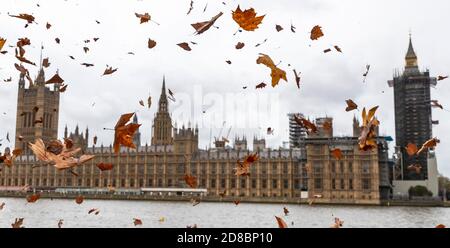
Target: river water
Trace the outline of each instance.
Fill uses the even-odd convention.
[[[257,227],[264,228],[276,228],[277,224],[274,216],[283,216],[289,227],[308,228],[329,228],[333,222],[334,217],[338,217],[344,221],[344,228],[373,227],[377,228],[388,227],[398,228],[402,227],[413,228],[432,228],[439,224],[450,226],[450,208],[406,207],[340,206],[299,205],[291,204],[267,204],[241,203],[237,206],[233,203],[211,203],[203,202],[195,206],[188,202],[125,201],[105,200],[86,200],[80,205],[76,204],[74,200],[51,199],[41,199],[34,203],[27,203],[26,199],[14,198],[0,198],[0,206],[4,201],[5,205],[0,212],[0,228],[9,228],[16,218],[24,218],[23,226],[27,228],[56,228],[59,220],[64,219],[62,228],[100,228],[134,228],[133,218],[142,219],[143,225],[137,228],[184,228],[189,225],[196,225],[200,228],[234,227],[251,228]],[[88,214],[89,209],[98,208],[99,214]],[[284,216],[283,209],[285,205],[290,211],[289,216]],[[160,221],[163,217],[165,221]]]

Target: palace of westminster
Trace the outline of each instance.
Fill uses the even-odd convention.
[[[394,161],[388,157],[388,137],[377,137],[378,148],[371,151],[363,151],[359,149],[358,140],[361,128],[357,118],[353,119],[353,135],[346,137],[333,137],[333,129],[323,128],[325,122],[332,123],[332,118],[319,118],[314,121],[320,132],[313,134],[308,134],[294,121],[293,114],[289,114],[290,124],[290,148],[269,149],[264,139],[253,138],[253,149],[249,150],[246,137],[235,139],[231,147],[221,140],[216,140],[214,148],[199,149],[199,131],[197,127],[185,126],[178,128],[173,126],[169,108],[169,104],[164,79],[158,106],[158,110],[153,121],[151,144],[141,145],[139,130],[133,138],[138,149],[121,148],[118,154],[113,152],[112,146],[89,146],[89,129],[81,134],[77,125],[75,132],[69,134],[66,126],[63,137],[72,139],[76,146],[82,147],[82,153],[95,155],[94,159],[75,168],[76,176],[67,171],[58,171],[52,166],[31,167],[40,163],[28,148],[28,143],[40,137],[46,143],[57,138],[60,95],[58,84],[51,89],[46,86],[44,71],[42,66],[34,84],[26,88],[24,77],[19,78],[15,146],[24,150],[24,154],[17,158],[11,167],[3,166],[0,172],[0,187],[18,187],[26,185],[33,187],[61,187],[104,188],[111,186],[117,188],[185,188],[184,175],[188,174],[197,177],[199,188],[207,189],[207,195],[214,197],[225,192],[226,196],[238,198],[242,200],[269,201],[276,199],[288,202],[297,202],[302,198],[314,198],[314,202],[353,204],[380,204],[381,200],[391,198]],[[258,161],[252,164],[249,176],[236,176],[233,170],[237,165],[237,161],[253,153],[257,153],[259,157]],[[103,162],[115,165],[112,170],[102,172],[96,165]],[[338,147],[344,155],[338,161],[330,151]],[[132,122],[138,123],[136,114]]]

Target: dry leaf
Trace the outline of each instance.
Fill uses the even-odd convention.
[[[136,148],[136,146],[133,142],[133,137],[135,133],[139,128],[142,125],[133,123],[126,124],[131,118],[134,114],[135,113],[129,113],[121,116],[115,127],[115,134],[113,148],[114,146],[114,151],[115,153],[119,153],[121,144],[122,145],[131,148]]]
[[[98,165],[97,163],[97,167],[102,171],[106,171],[114,169],[113,168],[113,164],[107,163],[99,163]]]
[[[335,45],[334,47],[336,51],[341,52],[342,54],[342,50],[339,46]]]
[[[95,64],[85,63],[80,64],[87,67],[93,67],[94,65]]]
[[[145,104],[143,100],[140,100],[139,103],[141,106],[145,107]]]
[[[59,90],[60,93],[64,93],[67,89],[68,85],[62,85],[60,89]]]
[[[346,112],[349,112],[358,108],[358,106],[353,100],[349,99],[347,100],[346,101],[347,105],[346,110]]]
[[[333,149],[331,152],[335,159],[340,160],[341,160],[341,159],[343,155],[342,156],[342,151],[340,149],[336,148],[337,149]]]
[[[11,224],[12,228],[24,228],[22,227],[24,218],[15,218],[15,222]]]
[[[211,18],[211,20],[203,22],[199,22],[191,25],[196,31],[196,33],[197,35],[202,33],[206,31],[212,27],[219,17],[220,17],[224,14],[221,12],[215,16]]]
[[[44,58],[46,59],[43,59],[42,65],[44,68],[48,68],[51,64],[49,61],[49,58]]]
[[[278,84],[281,79],[285,80],[287,82],[286,72],[285,71],[280,69],[277,67],[269,56],[264,54],[260,54],[260,57],[256,60],[257,64],[263,64],[270,68],[271,70],[272,83],[272,87],[274,87]]]
[[[187,13],[187,15],[189,15],[193,9],[193,6],[194,2],[195,1],[191,0],[190,5],[190,7]]]
[[[192,188],[197,188],[198,185],[196,177],[188,175],[185,175],[184,178],[185,181],[188,186]]]
[[[231,64],[233,63],[229,60],[225,61],[227,64]]]
[[[59,38],[55,38],[55,42],[58,44],[60,44],[60,39]]]
[[[299,75],[300,73],[297,74],[296,70],[295,69],[293,70],[295,77],[295,81],[297,85],[297,86],[300,90],[300,85],[301,77]]]
[[[433,138],[425,142],[417,153],[417,155],[418,155],[425,150],[430,148],[434,148],[440,141],[440,140],[436,138]]]
[[[52,25],[51,24],[47,22],[46,26],[47,30],[50,29]]]
[[[45,82],[47,83],[44,84],[61,84],[65,81],[59,76],[58,72],[57,74],[55,74],[52,78]]]
[[[151,39],[149,39],[148,42],[148,48],[150,49],[154,48],[157,44],[157,42]]]
[[[0,51],[1,51],[3,47],[6,42],[6,39],[0,37]]]
[[[315,25],[311,31],[310,39],[312,40],[316,40],[323,36],[324,36],[324,35],[321,29],[321,26],[317,25],[316,26]]]
[[[448,78],[450,76],[438,76],[437,81],[441,81]],[[1,49],[0,48],[0,50],[1,50]]]
[[[437,107],[441,109],[443,109],[443,106],[440,104],[439,103],[437,100],[431,100],[430,102],[432,107]]]
[[[279,228],[288,228],[288,225],[286,223],[282,218],[275,216],[276,220],[278,224]]]
[[[89,49],[88,47],[83,47],[84,52],[86,53],[90,50]]]
[[[236,206],[240,204],[240,200],[234,200],[233,202]]]
[[[182,43],[176,44],[182,48],[187,51],[191,51],[192,50],[189,45],[188,43],[184,42]]]
[[[115,73],[118,69],[119,68],[113,69],[112,67],[108,67],[108,65],[104,72],[103,76],[105,75],[109,75]]]
[[[13,17],[21,19],[26,20],[28,24],[32,24],[35,20],[35,17],[29,14],[20,14],[18,15],[10,15],[8,16]]]
[[[276,25],[276,29],[278,33],[279,32],[283,30],[283,27],[279,26],[281,25]]]
[[[80,195],[75,198],[75,202],[78,204],[82,204],[84,200],[84,197],[81,195]]]
[[[235,48],[239,50],[240,49],[242,49],[245,45],[245,43],[239,42],[238,42],[235,47]]]
[[[378,106],[376,106],[369,110],[369,111],[366,115],[366,109],[364,108],[362,112],[362,123],[361,134],[359,138],[359,143],[360,149],[365,151],[370,150],[377,148],[376,138],[376,134],[375,130],[378,125],[379,125],[379,121],[374,117],[375,113],[378,108]]]
[[[336,222],[330,227],[335,228],[339,228],[343,226],[344,221],[340,220],[339,218],[335,218],[334,222]]]
[[[315,124],[306,119],[302,117],[298,117],[297,115],[294,115],[294,120],[295,120],[297,124],[306,129],[308,133],[318,133],[318,130]]]
[[[331,49],[327,48],[329,49],[327,49],[322,52],[326,53],[331,52]]]
[[[416,173],[416,174],[420,174],[422,167],[421,165],[417,164],[413,164],[407,167],[408,172],[409,171],[412,171]]]
[[[266,84],[263,82],[261,83],[257,85],[256,84],[256,89],[261,89],[266,87]]]
[[[446,226],[442,224],[440,224],[435,227],[436,228],[446,228]]]
[[[285,207],[283,207],[283,210],[286,217],[289,213],[289,210]]]
[[[261,24],[262,20],[264,19],[265,15],[257,17],[256,14],[255,10],[252,8],[248,9],[244,11],[241,10],[239,4],[236,10],[232,12],[232,17],[235,22],[243,29],[247,31],[253,31],[258,28],[258,25]]]
[[[418,151],[418,149],[417,145],[412,143],[408,143],[408,145],[406,147],[406,151],[409,156],[414,156]]]
[[[253,154],[251,154],[246,157],[243,162],[237,161],[237,167],[233,170],[235,170],[235,175],[238,176],[249,176],[250,174],[250,166],[259,159],[259,157],[257,153]]]
[[[142,225],[143,224],[141,219],[134,218],[133,221],[133,222],[135,226],[140,225]]]
[[[32,194],[34,195],[27,196],[27,198],[26,198],[28,203],[34,203],[38,200],[40,199],[40,194],[38,193],[36,194]]]
[[[98,140],[97,136],[94,136],[93,141],[94,145],[98,144],[97,143],[97,138]]]
[[[139,18],[140,18],[140,24],[145,23],[151,20],[151,15],[150,17],[149,13],[141,14],[135,13],[136,17]]]

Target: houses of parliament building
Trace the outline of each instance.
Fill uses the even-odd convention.
[[[223,141],[217,139],[213,148],[199,149],[199,128],[191,126],[173,127],[169,109],[169,103],[164,79],[158,106],[158,110],[153,121],[151,144],[141,145],[139,130],[133,139],[138,149],[121,148],[118,154],[113,152],[112,146],[89,146],[89,129],[82,133],[77,126],[75,132],[69,134],[66,126],[63,138],[71,138],[77,146],[81,147],[84,153],[96,155],[94,159],[75,168],[76,176],[66,171],[58,171],[52,166],[31,167],[40,164],[28,148],[28,142],[34,142],[36,138],[41,138],[46,142],[57,139],[60,93],[57,84],[52,90],[45,85],[45,74],[42,67],[34,84],[25,87],[25,80],[21,76],[18,87],[18,94],[15,147],[23,149],[25,153],[16,159],[11,167],[4,166],[0,172],[0,187],[22,187],[26,185],[33,187],[59,187],[102,188],[111,187],[128,189],[137,188],[188,188],[183,177],[188,174],[197,177],[199,188],[207,189],[207,195],[213,198],[224,193],[226,197],[262,201],[281,200],[287,202],[307,201],[312,199],[316,202],[354,204],[379,204],[389,186],[389,171],[387,163],[387,142],[380,138],[379,149],[367,152],[359,150],[357,137],[360,127],[355,118],[354,123],[354,135],[349,137],[333,137],[333,131],[323,129],[321,119],[315,120],[320,133],[301,138],[297,145],[289,148],[272,149],[267,147],[264,139],[253,138],[252,152],[246,138],[235,138],[233,146],[229,146]],[[238,161],[253,153],[257,153],[259,157],[258,161],[252,164],[249,176],[236,176],[234,170]],[[115,165],[112,170],[102,172],[96,165],[103,162]],[[336,148],[342,149],[343,157],[338,160],[330,152]],[[136,114],[132,122],[138,123]]]

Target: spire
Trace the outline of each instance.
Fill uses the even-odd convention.
[[[135,113],[133,117],[133,124],[138,124],[138,120],[137,113]]]
[[[66,124],[64,131],[64,138],[68,138],[68,128]]]
[[[162,89],[161,95],[159,101],[159,105],[158,112],[165,113],[169,112],[168,111],[168,101],[166,93],[165,79],[165,75],[163,78]]]
[[[78,136],[79,134],[79,130],[78,123],[75,130],[75,135]]]
[[[165,97],[166,93],[165,78],[165,74],[163,77],[162,91],[161,95],[164,95]]]
[[[407,52],[405,58],[406,63],[405,68],[418,68],[417,57],[413,47],[411,35],[411,32],[409,35],[409,44]]]
[[[37,85],[45,85],[45,75],[43,67],[43,50],[44,48],[41,42],[40,60],[40,67],[37,78],[36,77],[36,81],[35,79]]]

